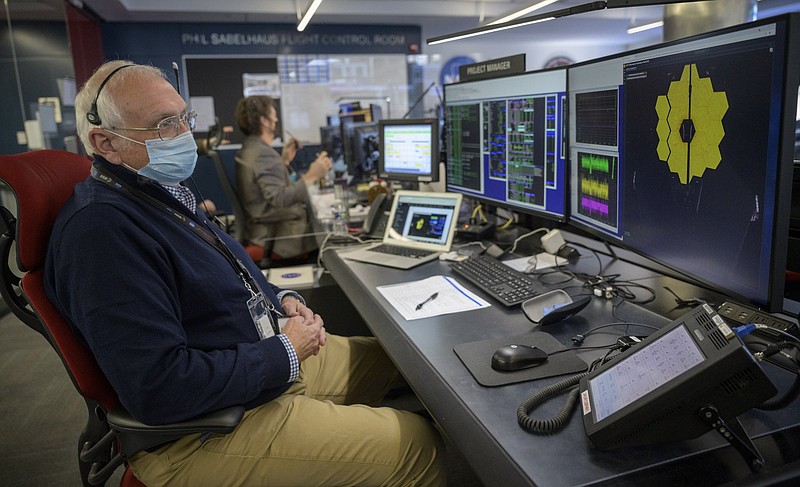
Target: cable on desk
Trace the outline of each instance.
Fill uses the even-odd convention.
[[[557,415],[551,419],[543,420],[536,420],[529,415],[530,411],[551,397],[568,389],[577,385],[582,377],[586,376],[590,372],[585,372],[567,378],[557,383],[551,385],[539,391],[530,398],[522,403],[517,410],[517,419],[520,426],[530,432],[540,434],[551,434],[561,429],[567,423],[578,398],[579,392],[579,388],[576,387],[568,393],[567,399]]]
[[[733,328],[733,331],[738,337],[743,338],[757,329],[768,329],[773,332],[777,332],[784,335],[790,339],[770,344],[764,350],[753,353],[753,355],[758,361],[762,361],[788,348],[795,348],[800,350],[800,340],[796,337],[785,331],[762,324],[748,324],[739,326]],[[794,372],[796,376],[794,382],[787,392],[782,396],[775,398],[771,398],[755,408],[768,411],[781,409],[787,406],[796,400],[800,395],[800,364],[794,356],[783,354],[794,363],[797,368]]]
[[[512,226],[515,222],[515,219],[512,213],[512,216],[505,222],[501,225],[497,226],[496,230],[501,231],[505,230]]]
[[[346,245],[330,244],[328,243],[334,233],[327,233],[327,234],[323,241],[320,245],[319,251],[317,257],[317,266],[324,269],[323,256],[324,252],[331,249],[348,247],[350,245]],[[338,238],[353,240],[361,244],[368,243],[369,240],[366,241],[357,236],[351,235],[345,236],[335,236]]]
[[[597,368],[613,358],[611,354],[615,352],[621,353],[631,347],[632,343],[619,341],[607,347],[586,347],[586,349],[595,348],[609,348],[604,356],[592,362],[587,371],[567,378],[535,393],[532,397],[520,404],[517,410],[517,420],[522,428],[534,434],[553,434],[565,426],[576,403],[580,392],[578,385],[581,379]],[[576,388],[567,394],[566,401],[555,417],[545,420],[536,420],[529,415],[531,411],[552,397],[567,390],[572,387]]]
[[[577,280],[583,283],[582,287],[591,289],[592,293],[597,296],[609,299],[615,296],[625,300],[639,304],[645,304],[654,301],[656,294],[655,290],[647,286],[632,281],[619,279],[620,274],[614,274],[606,275],[581,273],[564,269],[561,265],[557,263],[556,270],[536,274],[539,281],[547,285],[561,285],[573,280]],[[648,291],[649,296],[640,300],[636,300],[636,295],[631,290],[631,288],[636,288]],[[568,279],[561,281],[547,280],[543,278],[555,274],[562,274],[568,276]]]
[[[556,260],[555,270],[538,273],[538,279],[544,284],[548,284],[553,285],[562,284],[574,279],[584,281],[592,277],[600,277],[603,271],[603,266],[597,251],[577,243],[572,244],[583,247],[590,251],[595,257],[597,259],[599,268],[597,274],[593,275],[584,273],[578,273],[564,268],[563,265]],[[558,282],[554,281],[544,281],[542,277],[558,273],[564,274],[570,278],[565,281]],[[526,234],[518,238],[524,238],[529,234]],[[544,230],[540,228],[536,231]]]
[[[675,302],[679,308],[691,307],[699,305],[706,304],[706,301],[700,298],[694,298],[684,299],[680,297],[670,288],[664,285],[663,288],[675,297]]]
[[[457,252],[460,250],[464,249],[471,246],[478,246],[482,248],[481,252],[485,251],[488,247],[481,241],[472,241],[474,242],[469,242],[467,243],[454,246]]]
[[[516,238],[513,243],[511,247],[506,253],[514,253],[519,242],[525,238],[542,232],[546,233],[550,231],[550,229],[543,227],[537,229],[530,232],[524,234]]]
[[[790,388],[782,396],[770,399],[755,408],[768,411],[783,409],[795,401],[800,395],[800,370],[796,370],[795,373],[795,380]],[[782,341],[769,346],[763,351],[754,353],[754,356],[760,361],[785,349],[790,347],[800,349],[796,343],[787,341]],[[794,364],[800,369],[800,364],[792,357]]]
[[[620,321],[622,322],[611,323],[600,325],[593,328],[584,333],[576,335],[570,339],[576,344],[579,344],[583,342],[588,335],[598,332],[599,330],[611,327],[625,326],[624,335],[629,335],[628,328],[632,326],[636,326],[650,329],[654,330],[658,330],[660,328],[653,326],[644,324],[628,322]]]
[[[477,204],[473,210],[473,211],[469,220],[471,224],[473,224],[477,223],[476,218],[480,214],[480,218],[483,223],[487,223],[489,221],[488,220],[483,212],[482,208],[482,204]]]
[[[769,330],[771,332],[775,332],[780,334],[785,337],[789,340],[794,342],[800,345],[800,339],[799,339],[790,333],[784,330],[764,324],[757,323],[752,325],[757,329]]]
[[[647,286],[635,282],[631,280],[620,280],[621,275],[617,274],[603,275],[604,267],[600,258],[598,251],[577,242],[569,242],[570,245],[582,247],[592,253],[598,261],[598,272],[595,274],[579,273],[565,269],[557,262],[555,272],[560,272],[570,276],[572,278],[583,282],[585,287],[591,287],[594,294],[600,297],[611,298],[609,297],[617,296],[625,300],[641,304],[645,304],[654,301],[656,295],[655,290]],[[636,300],[636,295],[631,291],[631,287],[648,291],[649,296],[640,300]]]

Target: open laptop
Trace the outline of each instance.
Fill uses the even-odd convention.
[[[450,251],[462,198],[461,194],[408,191],[402,190],[395,193],[388,221],[382,242],[364,247],[342,254],[343,258],[402,269],[408,269],[429,261],[437,259],[440,253]]]

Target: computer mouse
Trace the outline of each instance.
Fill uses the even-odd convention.
[[[542,350],[536,347],[526,345],[514,344],[510,344],[496,349],[492,357],[492,368],[496,370],[506,372],[511,371],[515,371],[540,365],[548,360],[548,354]]]

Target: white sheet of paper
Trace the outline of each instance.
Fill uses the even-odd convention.
[[[380,286],[377,289],[406,320],[411,320],[484,308],[491,305],[467,289],[451,277],[437,275],[423,280],[392,285]],[[428,299],[435,293],[436,299]],[[425,303],[418,310],[417,307],[423,302]]]

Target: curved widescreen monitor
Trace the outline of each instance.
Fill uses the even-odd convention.
[[[566,69],[557,69],[532,72],[500,78],[445,85],[445,116],[447,189],[484,202],[517,211],[563,222],[566,214],[567,181],[565,169],[566,145],[565,101],[566,97]]]
[[[651,258],[724,294],[775,311],[782,309],[792,174],[792,155],[800,63],[797,24],[800,17],[793,15],[768,19],[568,67],[570,174],[570,223]]]
[[[422,182],[435,182],[439,180],[439,155],[438,142],[439,132],[437,119],[383,119],[378,122],[379,153],[378,162],[378,173],[380,177],[395,181]]]

